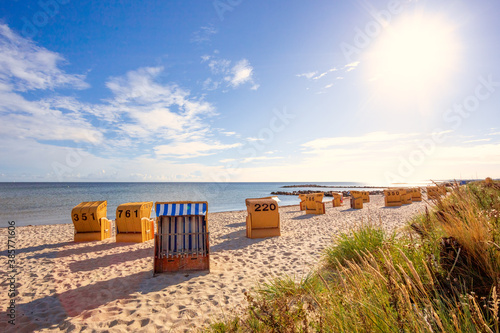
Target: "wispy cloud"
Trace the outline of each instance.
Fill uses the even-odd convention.
[[[484,142],[488,142],[492,140],[489,138],[485,139],[478,139],[465,141],[462,143],[471,143]]]
[[[348,64],[344,66],[344,69],[347,71],[345,72],[349,72],[355,69],[356,69],[356,67],[361,63],[358,61],[354,62]]]
[[[314,72],[309,72],[295,75],[298,77],[304,77],[308,79],[310,79],[314,77],[317,73],[316,71]]]
[[[62,99],[57,97],[38,100],[34,99],[28,100],[22,94],[26,92],[36,90],[54,90],[58,88],[64,88],[83,89],[89,86],[85,81],[85,75],[68,74],[58,67],[66,61],[58,54],[37,46],[31,41],[23,38],[12,31],[8,26],[0,24],[0,120],[2,124],[0,128],[0,135],[23,138],[30,138],[38,140],[65,140],[96,143],[102,140],[103,135],[88,123],[79,109],[79,104],[74,99],[68,98]]]
[[[62,87],[70,87],[76,89],[84,89],[89,87],[89,84],[85,82],[85,75],[81,74],[69,74],[60,69],[59,66],[66,63],[65,59],[58,54],[41,47],[36,46],[33,42],[22,37],[13,32],[7,25],[0,24],[0,90],[17,91],[21,91],[54,89]]]
[[[216,34],[218,32],[216,28],[211,25],[207,25],[209,26],[204,26],[200,27],[200,29],[194,32],[191,39],[191,42],[200,43],[210,42],[212,36]]]
[[[203,142],[178,142],[171,144],[158,146],[154,148],[156,154],[162,156],[162,155],[185,159],[186,158],[191,158],[195,157],[212,155],[219,151],[234,148],[241,146],[241,143],[229,144],[222,144],[216,141],[211,143]]]
[[[317,139],[309,141],[301,145],[303,147],[309,151],[307,152],[315,152],[319,150],[326,149],[337,146],[343,146],[355,144],[370,144],[376,142],[386,142],[399,140],[404,138],[408,138],[417,135],[416,133],[390,133],[381,131],[379,132],[373,132],[365,134],[360,136],[342,137],[330,137]]]
[[[260,85],[255,83],[253,77],[254,70],[250,63],[247,59],[242,59],[233,65],[231,60],[219,58],[217,56],[205,55],[202,58],[202,63],[207,63],[211,73],[220,77],[220,79],[212,78],[207,78],[203,83],[203,88],[206,90],[214,90],[220,87],[224,82],[230,87],[237,88],[247,83],[252,84],[250,90],[257,90]]]

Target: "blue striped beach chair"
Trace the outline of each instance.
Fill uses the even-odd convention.
[[[181,202],[155,202],[155,208],[158,229],[155,238],[155,246],[154,273],[180,271],[205,270],[209,270],[209,237],[207,222],[207,210],[208,206],[207,202],[194,202],[185,201]]]

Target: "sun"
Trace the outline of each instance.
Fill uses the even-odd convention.
[[[451,78],[451,74],[457,70],[459,55],[459,46],[455,33],[455,28],[443,19],[427,17],[423,15],[415,15],[401,18],[388,26],[378,39],[374,41],[372,49],[368,52],[369,78],[374,84],[378,92],[384,95],[391,94],[407,100],[413,97],[420,98],[428,98],[432,95],[439,94]]]

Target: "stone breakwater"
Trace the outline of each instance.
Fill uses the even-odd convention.
[[[284,191],[279,191],[271,192],[271,195],[293,195],[297,196],[300,194],[322,193],[324,193],[325,198],[326,197],[333,197],[332,195],[332,191],[324,191],[304,190],[300,190],[298,191],[294,191],[290,192]],[[370,195],[374,195],[383,194],[383,190],[371,190],[373,191],[369,191]],[[350,191],[341,191],[336,193],[342,193],[344,197],[350,196]]]
[[[384,187],[382,186],[336,186],[330,186],[311,184],[306,184],[302,185],[289,185],[281,186],[281,188],[297,188],[301,187],[318,188],[333,188],[331,187],[340,188],[364,188],[375,188],[379,189]]]

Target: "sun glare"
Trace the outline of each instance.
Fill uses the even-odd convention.
[[[373,49],[369,52],[370,78],[379,93],[397,95],[397,97],[407,99],[426,97],[439,93],[449,81],[452,73],[456,68],[458,60],[458,47],[453,27],[442,20],[421,17],[402,18],[389,26],[386,30],[373,44]]]

